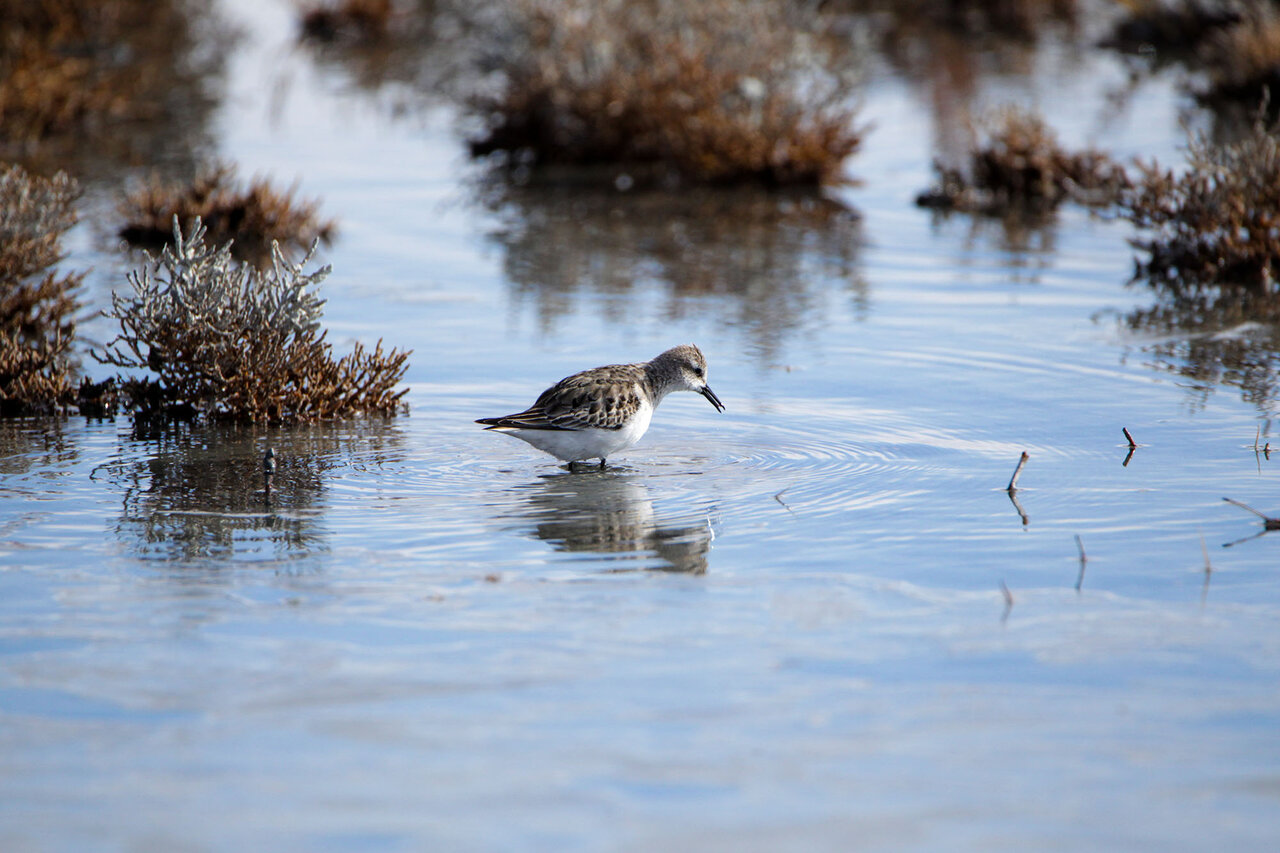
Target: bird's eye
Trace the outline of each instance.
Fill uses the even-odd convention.
[[[704,372],[702,368],[694,365],[691,369],[694,376],[700,378],[703,376]]]

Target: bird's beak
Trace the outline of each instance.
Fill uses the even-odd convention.
[[[699,393],[703,396],[719,411],[724,411],[725,407],[718,397],[709,387],[710,386],[704,386]]]

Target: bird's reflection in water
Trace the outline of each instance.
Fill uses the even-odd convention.
[[[708,517],[692,515],[663,517],[656,509],[648,488],[641,476],[612,468],[599,471],[550,474],[522,488],[524,501],[517,514],[532,525],[531,534],[551,544],[559,551],[598,554],[635,564],[613,567],[612,571],[633,571],[651,569],[699,574],[706,573],[713,532]]]

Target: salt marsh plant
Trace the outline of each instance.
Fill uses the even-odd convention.
[[[1215,32],[1205,40],[1200,52],[1201,64],[1208,73],[1209,86],[1199,94],[1203,101],[1213,106],[1242,105],[1248,108],[1267,98],[1269,93],[1280,93],[1280,12],[1270,0],[1254,0],[1244,4],[1240,22]]]
[[[109,156],[132,162],[160,157],[170,158],[205,121],[222,63],[223,46],[202,38],[212,34],[206,26],[216,17],[205,4],[191,0],[0,0],[0,156],[12,160],[53,162]]]
[[[61,237],[77,222],[74,204],[79,192],[76,182],[61,172],[49,179],[34,176],[17,166],[0,167],[0,414],[7,416],[50,413],[74,402],[72,346],[76,312],[80,306],[76,296],[83,275],[76,273],[61,274],[53,269],[62,259]]]
[[[295,264],[276,245],[270,266],[263,269],[234,261],[228,244],[207,246],[205,226],[197,219],[185,235],[175,219],[172,242],[128,276],[132,294],[113,294],[110,315],[121,323],[122,332],[97,357],[103,362],[152,376],[121,379],[121,389],[139,415],[273,423],[303,422],[366,413],[394,415],[406,390],[394,389],[406,371],[408,352],[383,351],[381,341],[369,352],[358,343],[351,353],[335,361],[320,325],[323,303],[315,290],[331,269],[327,266],[305,273],[315,248]]]
[[[842,162],[859,147],[863,133],[855,123],[860,60],[849,37],[825,32],[808,5],[715,0],[511,0],[509,28],[514,46],[497,54],[497,84],[474,98],[472,106],[486,125],[471,146],[477,156],[503,150],[513,163],[603,166],[628,181],[759,182],[768,185],[817,184],[837,178]]]
[[[298,201],[294,189],[280,191],[264,178],[254,178],[246,187],[238,180],[234,166],[221,164],[206,168],[189,183],[174,183],[153,179],[127,195],[119,208],[126,223],[119,234],[131,244],[154,248],[164,244],[171,237],[173,220],[176,216],[184,229],[190,229],[197,219],[213,243],[233,242],[237,257],[265,265],[271,262],[273,244],[304,250],[318,240],[330,242],[336,229],[335,222],[319,217],[317,201]]]
[[[1148,257],[1138,263],[1136,276],[1181,293],[1199,288],[1244,287],[1268,296],[1268,301],[1279,302],[1272,290],[1280,270],[1280,140],[1260,115],[1241,139],[1229,144],[1218,144],[1195,132],[1188,143],[1186,167],[1176,171],[1163,168],[1156,163],[1139,164],[1140,178],[1122,202],[1126,215],[1146,236],[1134,242]]]
[[[1124,4],[1129,11],[1104,44],[1155,59],[1156,63],[1178,62],[1205,81],[1187,85],[1202,103],[1235,119],[1242,110],[1250,110],[1271,93],[1280,91],[1280,10],[1274,0],[1130,0]]]
[[[1100,151],[1068,152],[1061,147],[1055,135],[1039,116],[1016,109],[1006,109],[996,115],[987,134],[987,139],[972,150],[966,169],[952,168],[935,161],[938,184],[917,198],[919,205],[949,211],[975,212],[996,215],[1023,213],[1033,215],[1049,213],[1066,200],[1089,204],[1109,204],[1129,184],[1125,170]]]
[[[1190,380],[1190,391],[1203,398],[1219,385],[1238,385],[1244,398],[1270,413],[1280,393],[1280,294],[1276,282],[1280,271],[1280,140],[1259,116],[1245,136],[1230,144],[1215,143],[1200,133],[1189,138],[1185,166],[1174,170],[1153,163],[1140,165],[1140,180],[1123,201],[1122,209],[1143,234],[1132,242],[1146,256],[1136,261],[1135,280],[1148,283],[1159,298],[1155,305],[1130,312],[1125,319],[1130,327],[1156,339],[1148,351],[1158,363]]]

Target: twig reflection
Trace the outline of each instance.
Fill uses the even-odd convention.
[[[1273,530],[1280,530],[1280,518],[1272,517],[1265,514],[1242,502],[1225,496],[1224,501],[1247,511],[1259,517],[1263,522],[1263,529],[1255,534],[1224,544],[1224,548],[1234,546],[1253,539],[1258,538]]]
[[[1076,533],[1075,538],[1079,554],[1079,570],[1075,588],[1078,593],[1081,592],[1086,570],[1088,559],[1080,536]]]

